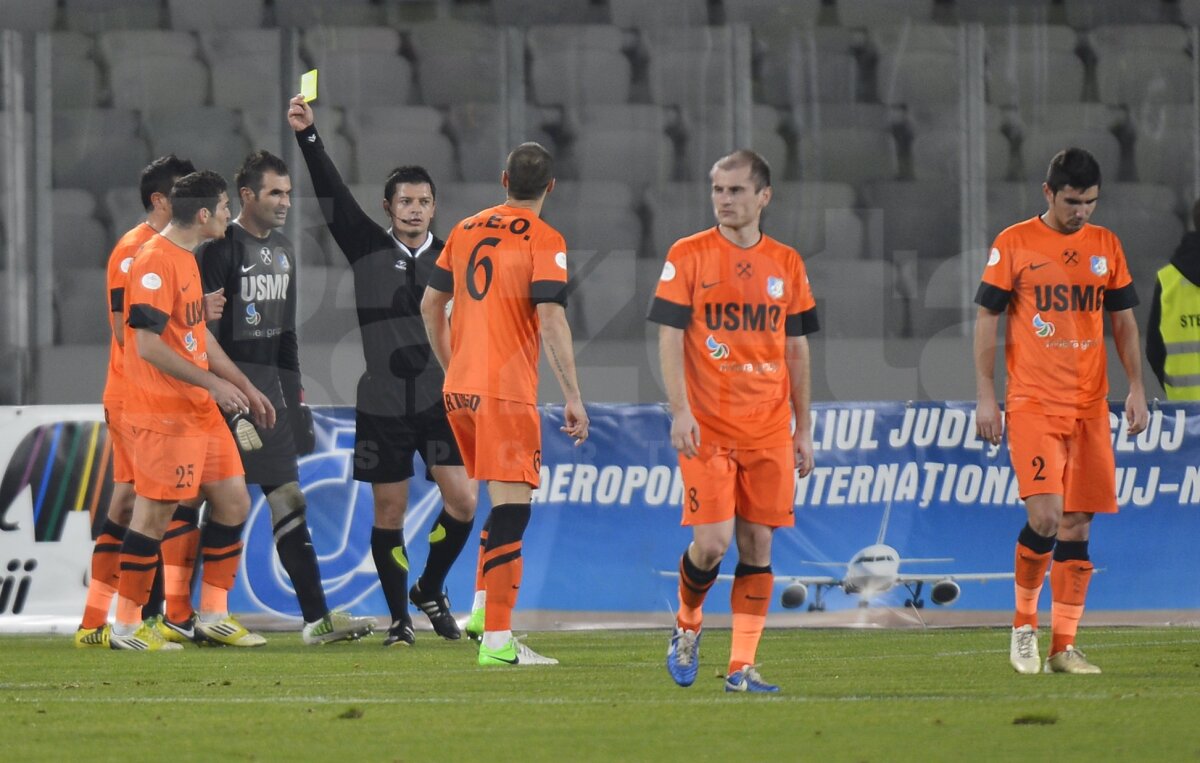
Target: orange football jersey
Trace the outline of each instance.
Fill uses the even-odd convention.
[[[206,329],[203,319],[203,290],[197,262],[193,254],[160,235],[155,235],[140,249],[131,266],[126,290],[125,369],[126,384],[125,421],[129,426],[170,434],[198,433],[221,421],[220,414],[207,390],[187,383],[163,372],[138,356],[135,329],[146,329],[158,334],[169,348],[189,362],[203,369],[208,370]]]
[[[540,323],[535,306],[543,301],[566,305],[567,265],[566,245],[562,236],[532,211],[524,208],[501,205],[483,210],[457,224],[448,237],[430,278],[429,287],[454,294],[451,321],[451,358],[443,389],[532,404],[537,402]]]
[[[106,284],[110,313],[121,313],[121,319],[115,330],[123,331],[125,319],[125,293],[128,274],[134,256],[143,244],[157,232],[144,221],[123,235],[110,254],[107,265]],[[123,360],[124,350],[113,334],[110,338],[110,352],[107,379],[102,399],[106,408],[119,407],[123,402],[125,395]]]
[[[791,443],[790,385],[786,359],[786,338],[811,333],[819,328],[814,301],[803,260],[797,251],[763,234],[756,245],[744,249],[731,242],[714,227],[676,242],[668,253],[648,318],[652,321],[684,330],[684,368],[688,397],[704,443],[737,448],[764,448]]]
[[[975,302],[995,312],[1007,312],[1006,339],[1006,409],[1034,411],[1045,414],[1083,418],[1106,415],[1108,390],[1103,312],[1133,308],[1138,302],[1121,244],[1111,230],[1088,223],[1075,233],[1061,234],[1037,216],[1007,228],[998,235],[989,254]]]

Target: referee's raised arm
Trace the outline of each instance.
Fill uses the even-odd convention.
[[[367,214],[354,198],[325,148],[315,126],[312,107],[298,94],[290,100],[287,115],[288,122],[295,132],[297,141],[309,172],[322,214],[331,233],[342,252],[351,263],[376,250],[378,239],[387,236],[386,231]]]

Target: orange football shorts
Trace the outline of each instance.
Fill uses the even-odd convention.
[[[1118,511],[1115,484],[1115,461],[1108,415],[1081,419],[1018,411],[1005,414],[1011,461],[1017,476],[1021,499],[1040,494],[1055,494],[1064,496],[1064,512],[1114,513]]]
[[[687,526],[722,522],[736,517],[754,523],[775,527],[786,527],[794,525],[795,455],[793,445],[788,445],[762,449],[732,449],[702,443],[697,457],[689,458],[680,455],[679,460],[684,487],[682,525]]]
[[[244,474],[240,453],[230,431],[219,418],[211,428],[188,435],[170,435],[134,427],[134,485],[136,495],[156,501],[176,501],[196,497],[201,485],[219,481]]]
[[[526,483],[535,488],[539,486],[541,462],[541,421],[536,405],[472,394],[446,392],[445,397],[447,417],[459,447],[468,476],[473,479],[520,483]]]

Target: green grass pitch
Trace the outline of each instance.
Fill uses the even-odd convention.
[[[1007,629],[873,630],[767,630],[759,650],[763,677],[784,687],[780,696],[726,695],[721,688],[730,632],[710,628],[702,643],[700,676],[692,688],[676,688],[664,670],[666,631],[584,631],[531,633],[530,646],[563,662],[556,667],[479,668],[470,642],[446,643],[425,631],[409,649],[383,649],[378,635],[357,643],[305,647],[295,633],[267,634],[271,643],[259,649],[212,648],[153,654],[76,650],[66,637],[0,636],[0,756],[4,761],[57,760],[91,761],[182,760],[463,761],[478,763],[512,760],[906,761],[1075,760],[1200,761],[1200,632],[1192,628],[1093,628],[1082,630],[1080,643],[1103,676],[1015,675],[1007,665]]]

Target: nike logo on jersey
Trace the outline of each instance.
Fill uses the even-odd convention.
[[[241,272],[244,274],[249,272],[255,268],[257,264],[252,264],[250,265],[241,267]]]
[[[1039,263],[1037,264],[1030,264],[1029,269],[1032,270],[1036,270],[1049,264],[1050,263]]]
[[[700,286],[704,289],[708,289],[722,282],[719,280],[712,282],[702,282]]]

